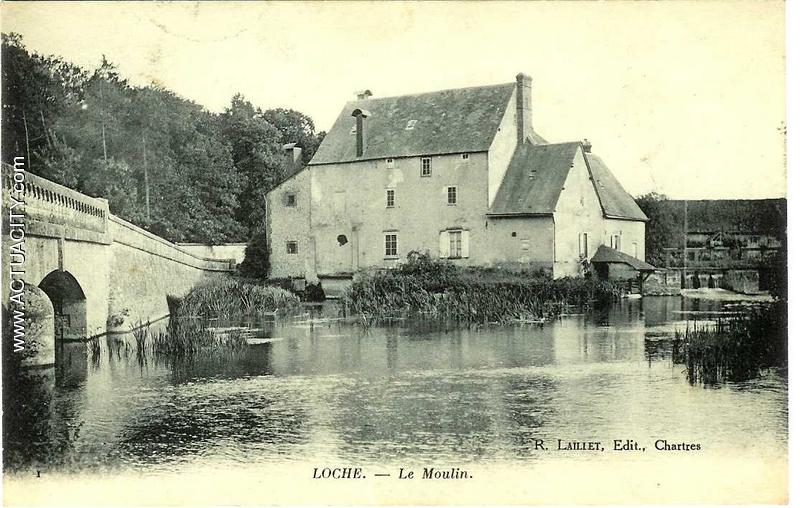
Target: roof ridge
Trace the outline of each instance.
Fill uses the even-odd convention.
[[[444,92],[483,89],[494,88],[498,88],[506,86],[513,87],[517,85],[512,82],[506,82],[489,85],[480,85],[461,87],[443,89],[431,91],[408,94],[402,94],[389,96],[373,97],[362,99],[348,100],[345,105],[359,103],[368,103],[382,100],[417,97],[436,94]]]

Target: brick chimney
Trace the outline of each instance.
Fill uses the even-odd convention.
[[[356,118],[356,157],[362,157],[364,150],[364,119],[370,116],[369,111],[358,108],[352,112],[352,116]]]
[[[522,143],[532,132],[532,112],[531,108],[532,96],[532,81],[531,77],[523,73],[519,73],[516,77],[516,109],[517,131],[517,137],[518,143]]]

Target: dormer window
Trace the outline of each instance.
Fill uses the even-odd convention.
[[[413,130],[415,127],[417,123],[417,120],[413,119],[412,120],[408,120],[405,130]]]

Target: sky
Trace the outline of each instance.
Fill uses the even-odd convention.
[[[95,2],[2,2],[1,31],[21,33],[28,49],[44,54],[55,54],[88,68],[96,67],[105,54],[134,85],[158,84],[213,111],[222,111],[237,91],[261,108],[288,107],[312,116],[318,130],[328,130],[346,101],[353,99],[356,91],[368,88],[378,97],[513,81],[519,71],[533,76],[533,128],[551,142],[587,139],[633,196],[655,191],[676,199],[784,197],[786,193],[784,4],[777,1],[700,1],[694,2],[436,2],[335,2],[331,3]]]

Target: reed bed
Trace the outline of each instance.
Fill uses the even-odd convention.
[[[347,311],[363,315],[364,319],[402,314],[424,314],[431,317],[449,320],[475,322],[528,322],[554,318],[571,308],[578,307],[582,308],[598,303],[609,303],[621,297],[623,293],[618,285],[602,281],[576,278],[565,278],[554,280],[542,273],[523,273],[500,270],[463,269],[446,262],[432,259],[426,254],[411,253],[407,262],[396,270],[372,273],[356,280],[341,302]]]
[[[147,325],[138,329],[133,332],[137,347],[137,356],[145,357],[147,353],[151,353],[173,357],[180,356],[189,356],[202,351],[213,350],[241,350],[247,346],[246,337],[242,330],[229,330],[223,333],[216,333],[208,328],[205,324],[196,319],[177,318],[171,320],[166,329],[152,333]]]
[[[254,315],[292,310],[299,306],[300,299],[290,292],[279,287],[263,285],[257,282],[238,278],[214,278],[202,282],[193,288],[179,303],[176,314],[180,316],[188,316],[212,318],[225,316],[244,315]]]
[[[756,308],[747,313],[727,319],[721,319],[713,326],[694,326],[688,325],[684,331],[676,332],[673,342],[673,363],[685,364],[687,377],[691,384],[700,383],[707,385],[714,385],[724,381],[739,382],[758,377],[764,369],[776,367],[785,368],[788,363],[788,337],[786,323],[786,303],[779,302]]]

